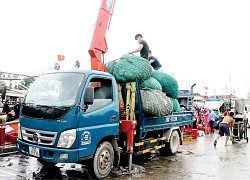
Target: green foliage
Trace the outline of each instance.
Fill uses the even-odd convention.
[[[22,90],[26,89],[23,87],[27,87],[27,88],[34,82],[35,78],[33,77],[28,77],[24,78],[21,82],[22,85],[18,85],[18,89]]]

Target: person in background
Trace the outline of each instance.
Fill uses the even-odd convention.
[[[75,67],[74,65],[75,69],[79,69],[80,67],[80,61],[78,60],[76,60]]]
[[[234,113],[235,112],[230,112],[229,115],[224,117],[222,122],[220,123],[219,128],[219,132],[214,142],[214,146],[218,145],[217,144],[218,139],[223,136],[224,136],[224,134],[226,135],[225,146],[229,146],[228,143],[229,138],[230,134],[230,132],[232,133],[233,124],[234,120],[233,121]],[[230,131],[229,129],[230,126]]]
[[[198,118],[197,113],[195,108],[194,106],[191,110],[195,120],[193,122],[193,129],[197,129],[197,116]]]
[[[202,118],[203,114],[200,107],[199,109],[198,107],[197,111],[198,119],[198,124],[202,124]]]
[[[226,109],[226,110],[223,115],[224,115],[224,117],[229,115],[230,109]]]
[[[150,63],[154,70],[163,70],[162,67],[162,66],[158,59],[154,56],[152,56],[152,52],[153,51],[149,50],[149,56],[148,54],[149,59],[149,63]]]
[[[60,70],[60,64],[56,62],[54,66],[55,71],[56,70]]]
[[[7,99],[6,100],[4,104],[2,112],[5,114],[9,114],[11,111],[11,110],[8,103],[9,103],[9,98]]]
[[[209,114],[210,116],[209,109],[208,108],[204,108],[204,113],[203,117],[204,115],[204,120],[205,134],[208,134],[209,132]]]
[[[0,102],[0,114],[1,116],[4,105],[2,102],[2,99]]]
[[[209,132],[214,133],[214,126],[215,122],[218,118],[218,117],[215,113],[213,109],[210,110],[209,118],[209,122],[211,131]]]
[[[139,46],[134,51],[128,52],[128,54],[132,54],[135,53],[140,52],[140,56],[143,58],[147,59],[148,61],[149,47],[147,43],[143,38],[142,34],[136,34],[135,37],[135,41],[136,39],[139,44]]]

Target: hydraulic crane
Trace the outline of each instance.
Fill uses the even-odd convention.
[[[98,16],[93,35],[91,44],[88,52],[89,52],[91,59],[91,69],[94,70],[103,71],[107,72],[106,66],[104,62],[104,55],[108,50],[108,48],[105,36],[106,36],[106,32],[109,28],[114,7],[115,3],[115,0],[102,0],[101,6],[100,7]]]

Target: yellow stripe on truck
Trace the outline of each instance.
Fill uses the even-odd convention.
[[[157,150],[163,147],[161,146],[155,146],[156,151]]]
[[[157,142],[157,139],[154,139],[149,141],[151,142],[149,143],[153,143]]]
[[[135,145],[136,147],[144,145],[144,142],[138,142],[140,143],[135,143]]]
[[[166,137],[162,137],[162,140],[166,140],[167,138]]]
[[[150,152],[150,149],[146,149],[142,151],[142,154]]]

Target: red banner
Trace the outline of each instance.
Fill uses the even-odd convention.
[[[58,55],[58,61],[62,61],[66,58],[65,57],[64,55]]]

